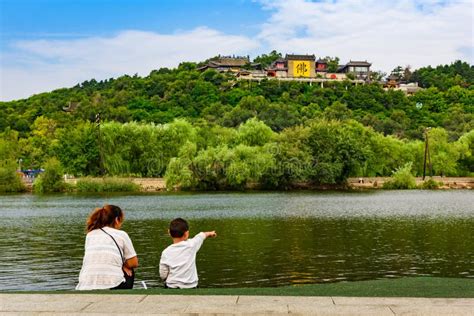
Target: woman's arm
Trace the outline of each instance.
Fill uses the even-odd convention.
[[[132,276],[133,272],[133,268],[139,267],[138,266],[138,260],[137,256],[135,256],[125,261],[123,266],[123,270],[128,276]]]
[[[131,272],[129,274],[127,270],[130,270],[134,268],[138,267],[138,260],[137,255],[133,246],[132,242],[130,238],[126,232],[120,231],[123,235],[124,240],[123,251],[123,256],[129,259],[126,259],[123,265],[124,269],[127,273],[130,276]]]
[[[135,256],[131,258],[126,260],[124,264],[124,266],[131,269],[139,267],[138,266],[138,258],[139,257]]]

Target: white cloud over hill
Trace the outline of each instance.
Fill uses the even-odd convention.
[[[406,0],[394,1],[372,0],[325,0],[314,2],[300,0],[262,1],[266,9],[274,11],[271,18],[264,24],[258,38],[268,47],[274,48],[279,51],[301,53],[314,52],[319,56],[339,56],[343,62],[351,60],[370,60],[375,68],[389,71],[399,65],[411,65],[416,68],[427,65],[446,64],[458,59],[473,63],[473,3],[469,1]]]
[[[32,94],[70,86],[92,78],[99,80],[126,74],[146,75],[153,69],[176,66],[183,61],[200,61],[218,54],[229,55],[233,54],[250,55],[275,49],[284,53],[314,53],[318,56],[340,56],[343,63],[352,60],[367,60],[373,63],[373,68],[389,71],[396,66],[409,64],[416,68],[421,66],[443,64],[459,59],[473,63],[473,5],[471,1],[402,0],[398,1],[368,0],[324,0],[315,2],[300,0],[265,1],[259,1],[265,10],[270,10],[271,16],[267,21],[262,21],[260,32],[254,36],[233,35],[225,34],[225,30],[215,30],[204,27],[173,34],[127,30],[110,37],[94,37],[64,40],[33,40],[13,42],[1,57],[0,100],[8,100],[28,97]]]
[[[127,74],[147,75],[151,70],[163,67],[174,67],[184,61],[200,61],[219,54],[247,53],[256,49],[258,45],[256,41],[242,36],[227,35],[204,27],[176,34],[160,34],[151,32],[135,31],[124,31],[112,37],[95,37],[70,40],[44,40],[22,41],[14,43],[13,53],[2,56],[2,68],[1,99],[6,100],[27,97],[32,94],[64,87],[69,87],[81,82],[94,78],[100,80]]]

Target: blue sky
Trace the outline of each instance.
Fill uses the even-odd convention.
[[[45,38],[52,37],[83,37],[99,35],[112,35],[119,31],[126,29],[134,29],[146,31],[156,31],[162,33],[172,33],[177,31],[190,29],[201,26],[223,30],[231,34],[242,34],[251,35],[259,30],[259,24],[269,16],[269,12],[262,9],[261,5],[255,1],[243,0],[232,1],[228,0],[209,0],[205,1],[187,0],[178,1],[174,0],[161,0],[155,1],[145,0],[1,0],[2,16],[2,35],[5,40]]]
[[[339,56],[342,63],[351,60],[367,60],[373,63],[373,69],[388,72],[398,65],[410,65],[415,68],[427,65],[445,64],[460,59],[473,63],[473,5],[471,0],[402,0],[398,1],[372,0],[242,0],[232,1],[166,0],[160,1],[124,0],[0,0],[0,53],[0,100],[9,100],[27,97],[33,94],[69,86],[93,78],[99,80],[126,74],[146,75],[152,70],[163,66],[174,67],[181,61],[199,61],[218,54],[255,55],[275,49],[283,53],[313,53],[319,56]]]

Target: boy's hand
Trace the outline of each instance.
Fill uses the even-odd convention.
[[[215,231],[208,231],[210,232],[205,232],[206,238],[210,237],[215,238],[213,237],[217,237],[217,235]]]

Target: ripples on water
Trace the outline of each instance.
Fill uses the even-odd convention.
[[[201,287],[253,287],[358,280],[407,276],[433,276],[474,278],[474,194],[470,191],[378,191],[367,193],[241,193],[111,196],[50,196],[12,195],[0,197],[0,251],[4,257],[0,277],[0,290],[33,290],[74,289],[82,262],[85,220],[92,209],[105,203],[116,204],[125,209],[126,219],[123,229],[129,233],[138,253],[141,265],[137,272],[137,280],[146,280],[150,286],[159,286],[158,265],[161,252],[170,242],[166,234],[168,222],[178,216],[190,219],[192,235],[198,231],[216,229],[219,238],[206,241],[198,255],[198,269]]]

